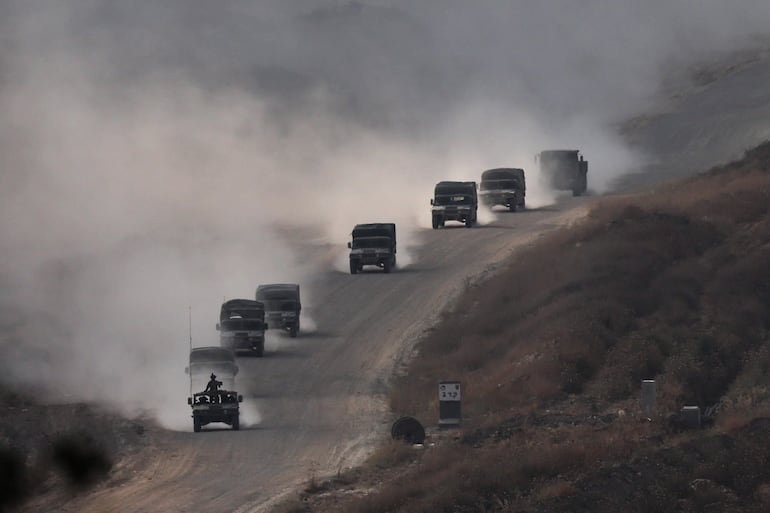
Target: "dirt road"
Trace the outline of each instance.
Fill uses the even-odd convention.
[[[258,425],[235,432],[208,426],[202,433],[167,433],[161,445],[143,453],[139,472],[130,480],[75,499],[64,505],[63,511],[136,512],[246,512],[263,510],[313,475],[324,475],[360,463],[376,442],[387,435],[392,418],[385,405],[386,384],[401,360],[409,353],[419,335],[471,280],[542,234],[575,218],[590,199],[567,198],[557,206],[517,213],[500,212],[495,223],[468,229],[458,224],[439,230],[424,229],[419,234],[423,241],[413,264],[387,275],[375,269],[355,276],[334,270],[330,262],[309,288],[317,306],[312,314],[318,329],[294,339],[277,335],[270,339],[265,358],[240,358],[239,386],[245,393],[244,409],[256,407],[262,420]]]

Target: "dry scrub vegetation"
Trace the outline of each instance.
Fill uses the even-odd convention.
[[[413,415],[430,427],[437,419],[436,384],[443,379],[463,381],[464,426],[460,433],[433,432],[422,450],[389,443],[377,451],[369,465],[290,505],[292,511],[395,512],[633,512],[770,511],[770,418],[770,398],[767,381],[770,356],[770,149],[770,142],[748,152],[743,160],[641,195],[615,196],[601,200],[581,225],[565,230],[518,254],[506,269],[469,289],[459,305],[420,342],[419,355],[391,392],[393,413]],[[714,412],[703,430],[682,431],[671,416],[687,403]],[[653,378],[658,382],[658,416],[643,419],[639,406],[640,379]]]

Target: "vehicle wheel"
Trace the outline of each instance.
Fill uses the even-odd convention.
[[[200,432],[201,430],[201,425],[200,420],[194,417],[193,420],[193,424],[194,432]]]
[[[390,273],[391,271],[392,261],[390,260],[385,260],[387,261],[383,262],[383,269],[385,273]]]
[[[350,273],[354,275],[358,273],[358,266],[356,262],[351,260],[350,263]]]
[[[264,353],[264,343],[263,341],[262,345],[255,350],[255,355],[258,357],[263,357]]]
[[[581,195],[582,191],[579,188],[575,187],[577,188],[573,188],[572,193],[573,197],[577,197]]]
[[[235,415],[232,420],[232,430],[239,430],[239,415]]]
[[[465,225],[467,228],[471,228],[473,225],[473,219],[471,218],[467,218],[465,221]]]
[[[290,337],[292,338],[296,338],[298,334],[299,328],[298,322],[290,328],[289,333]]]
[[[509,207],[509,211],[511,212],[515,212],[517,211],[517,207],[516,203],[510,203]]]
[[[432,225],[433,229],[437,229],[441,224],[440,219],[438,216],[433,216],[432,219]]]

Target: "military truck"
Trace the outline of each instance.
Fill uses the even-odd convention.
[[[483,204],[489,207],[500,205],[507,207],[512,212],[525,209],[526,186],[524,170],[519,168],[496,168],[484,171],[481,176],[480,189],[479,194]]]
[[[240,413],[239,403],[243,401],[243,396],[234,391],[228,390],[218,390],[214,392],[201,392],[192,394],[188,399],[188,404],[192,407],[193,428],[194,432],[200,432],[202,427],[210,423],[217,422],[228,424],[234,430],[239,430],[240,423],[239,418]]]
[[[190,350],[189,363],[184,372],[190,375],[190,385],[191,389],[201,389],[205,387],[211,373],[216,374],[222,381],[225,388],[230,388],[234,387],[234,381],[239,369],[236,360],[235,354],[231,349],[218,346],[208,346],[204,347],[197,347]]]
[[[264,333],[266,328],[264,304],[258,301],[243,299],[232,299],[222,304],[220,311],[220,321],[215,327],[220,333],[220,346],[237,351],[247,350],[259,357],[263,357],[265,344]]]
[[[540,178],[546,186],[556,190],[571,190],[574,197],[585,193],[587,189],[587,181],[588,163],[579,150],[545,150],[536,155],[535,161],[539,163],[540,171]]]
[[[265,284],[257,286],[255,299],[265,305],[266,319],[267,323],[271,329],[280,329],[289,333],[292,338],[296,338],[300,330],[300,314],[301,310],[300,293],[300,288],[298,284]]]
[[[444,226],[446,221],[457,221],[464,223],[466,227],[472,227],[477,221],[478,198],[477,193],[477,184],[473,181],[443,181],[436,184],[434,191],[434,197],[431,201],[432,227],[436,229]]]
[[[357,274],[365,265],[381,267],[386,274],[395,268],[397,247],[396,240],[396,225],[392,223],[369,223],[367,224],[356,224],[351,234],[352,241],[348,242],[350,269],[350,274]]]

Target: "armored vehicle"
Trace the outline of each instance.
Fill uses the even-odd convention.
[[[368,224],[357,224],[352,231],[352,241],[347,244],[351,250],[349,256],[351,274],[357,274],[366,265],[374,265],[382,268],[385,273],[389,273],[396,265],[396,225],[392,223],[372,223]]]
[[[258,286],[256,292],[256,300],[265,304],[266,320],[270,328],[275,329],[281,329],[287,332],[293,338],[298,335],[300,328],[300,313],[301,309],[300,294],[300,288],[298,284],[264,284]]]
[[[265,311],[263,303],[257,301],[244,299],[232,299],[222,304],[220,312],[220,322],[215,326],[220,333],[220,343],[222,347],[230,348],[234,351],[248,350],[260,358],[264,353]]]
[[[442,181],[435,185],[434,197],[431,201],[432,225],[434,229],[443,226],[446,221],[460,221],[470,228],[477,222],[477,211],[478,207],[477,184],[473,181]]]
[[[194,432],[200,432],[202,426],[215,422],[219,422],[227,424],[231,426],[233,430],[239,430],[239,403],[243,401],[243,396],[234,391],[226,390],[218,390],[211,392],[201,392],[192,394],[188,399],[188,403],[192,409],[193,426]]]
[[[545,150],[536,155],[535,160],[539,162],[540,172],[540,178],[546,186],[558,190],[571,190],[574,197],[585,193],[587,189],[587,182],[588,162],[583,157],[579,150]]]
[[[480,196],[482,203],[490,207],[497,205],[502,205],[508,208],[512,212],[524,209],[525,205],[526,188],[525,175],[524,170],[519,168],[497,168],[484,171],[481,176],[480,189]]]

